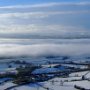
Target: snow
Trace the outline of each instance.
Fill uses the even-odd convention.
[[[86,78],[90,78],[90,71],[83,71],[83,72],[72,73],[72,74],[70,74],[69,76],[73,76],[74,77],[75,76],[81,77],[81,76],[85,75]],[[85,74],[86,74],[86,75]]]
[[[80,68],[83,69],[88,67],[84,65],[78,65],[66,64],[61,64],[64,66],[71,67]]]
[[[8,83],[0,84],[0,90],[3,90],[7,88],[15,85],[16,84],[14,84],[11,82],[6,82]]]
[[[80,76],[84,75],[89,71],[84,71],[82,72],[76,72],[69,75],[70,76]]]
[[[17,87],[13,89],[10,90],[16,90],[14,89],[19,90],[47,90],[43,87],[49,88],[51,90],[78,90],[74,88],[74,85],[77,85],[84,88],[89,89],[90,89],[90,81],[86,80],[84,80],[82,81],[81,79],[84,74],[86,78],[90,80],[90,72],[88,71],[83,71],[81,72],[76,72],[69,75],[69,77],[65,78],[59,78],[61,77],[54,78],[48,81],[38,83],[37,85],[37,83],[24,85],[22,86]],[[35,69],[37,70],[33,71],[34,74],[42,73],[46,73],[63,70],[64,67],[56,68],[53,67],[57,65],[52,64],[51,67],[53,68],[49,68],[50,65],[43,65],[43,68],[39,69]],[[3,90],[9,87],[16,85],[17,84],[15,84],[10,81],[9,81],[7,82],[6,82],[2,84],[0,84],[0,90]],[[4,64],[0,65],[1,70],[0,73],[1,73],[4,67],[4,70],[12,72],[15,71],[15,67],[9,68],[7,68],[7,64],[5,65]],[[5,79],[0,79],[0,82],[2,82],[7,79],[9,78],[3,78]],[[61,81],[64,82],[63,85],[61,85]],[[71,65],[69,66],[74,66],[72,65]],[[54,81],[54,83],[51,82]]]
[[[36,74],[46,73],[53,72],[61,71],[65,70],[65,66],[61,66],[57,68],[53,67],[50,67],[50,65],[48,65],[49,67],[44,68],[46,67],[38,69],[37,69],[31,73]],[[57,66],[53,64],[52,64],[52,66]],[[46,66],[47,66],[47,65],[46,64]]]
[[[90,71],[86,76],[86,77],[90,79]]]
[[[10,90],[12,90],[16,89],[17,90],[45,90],[47,89],[43,88],[44,87],[49,88],[51,90],[78,90],[74,88],[74,85],[77,85],[84,88],[89,89],[90,89],[90,82],[86,80],[80,81],[81,77],[82,76],[75,77],[77,76],[73,76],[77,74],[80,75],[86,74],[88,71],[83,71],[85,72],[79,72],[71,74],[70,75],[69,77],[65,78],[59,78],[59,77],[51,79],[51,80],[45,82],[41,82],[37,84],[38,83],[33,84],[29,84],[17,87],[13,89]],[[4,85],[0,85],[0,90],[4,90],[6,88],[10,86],[11,86],[15,85],[11,82],[7,82],[9,83],[5,83]],[[62,86],[61,84],[61,80],[62,81],[64,82]],[[89,72],[87,75],[88,77],[90,74]],[[80,80],[78,81],[71,81],[73,80]],[[54,83],[51,82],[54,81]],[[40,86],[44,86],[42,87]]]
[[[17,90],[46,90],[44,89],[43,89],[37,85],[35,84],[27,84],[29,85],[24,85],[17,88],[14,88]],[[13,90],[14,90],[14,89],[10,89]]]
[[[18,68],[19,66],[19,65],[11,63],[10,65],[13,66],[11,68],[7,67],[9,66],[9,63],[0,63],[0,72],[4,71],[15,70],[17,66]]]
[[[74,87],[74,85],[77,85],[83,87],[87,89],[90,89],[90,82],[86,80],[82,81],[70,81],[73,80],[77,79],[77,80],[82,78],[80,77],[70,77],[68,78],[53,78],[55,79],[50,80],[49,81],[44,83],[45,86],[53,89],[54,90],[76,90]],[[68,82],[64,82],[62,87],[60,83],[61,83],[61,79],[63,81],[68,80]],[[52,81],[54,80],[55,81],[53,85],[52,82]]]
[[[57,68],[39,68],[41,69],[37,69],[31,73],[36,74],[47,73],[52,72],[61,71]]]
[[[59,65],[60,64],[49,64],[51,65],[48,64],[46,65],[41,65],[43,68],[52,67]]]
[[[7,80],[12,80],[12,78],[1,78],[0,81],[0,83],[2,83]]]

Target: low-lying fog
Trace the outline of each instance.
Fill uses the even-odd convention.
[[[20,39],[22,40],[18,39],[1,39],[0,42],[0,57],[10,57],[25,56],[36,57],[51,56],[89,56],[90,54],[90,40],[88,39]]]

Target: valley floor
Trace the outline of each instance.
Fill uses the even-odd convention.
[[[74,84],[75,85],[88,89],[90,89],[90,83],[89,78],[90,80],[90,75],[89,71],[82,71],[84,72],[79,72],[70,74],[68,78],[59,78],[59,77],[51,79],[51,80],[44,82],[37,83],[31,84],[29,84],[21,86],[11,89],[12,90],[78,90],[74,88]],[[16,85],[11,82],[8,82],[0,85],[0,90],[4,90],[9,87],[12,86]],[[81,80],[81,76],[85,74],[86,73],[88,72],[88,74],[86,76],[87,80]]]

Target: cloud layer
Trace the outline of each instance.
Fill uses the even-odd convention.
[[[90,5],[90,2],[62,2],[58,3],[56,2],[52,2],[50,3],[43,3],[39,4],[27,5],[20,5],[8,6],[4,6],[0,7],[0,9],[7,9],[20,8],[43,8],[48,7],[61,6],[73,6],[71,5],[76,6],[85,6]]]
[[[62,2],[56,3],[58,2],[44,3],[39,4],[25,5],[21,5],[5,6],[1,6],[0,9],[0,37],[10,38],[14,37],[19,38],[18,36],[20,36],[22,38],[29,38],[33,35],[34,38],[38,38],[39,35],[41,37],[39,38],[44,38],[46,36],[50,37],[52,36],[53,38],[57,36],[61,37],[68,36],[72,36],[76,37],[80,35],[80,36],[84,37],[88,36],[90,32],[89,33],[90,25],[89,27],[90,19],[89,21],[90,9],[90,2],[85,2],[81,1],[83,2]],[[88,31],[88,35],[87,33]],[[75,36],[74,34],[75,32]],[[74,35],[71,35],[72,34]]]
[[[65,1],[67,2],[54,2],[35,4],[18,5],[4,6],[0,6],[0,51],[0,57],[9,57],[22,56],[39,57],[52,55],[53,56],[61,56],[65,55],[70,56],[81,56],[90,55],[90,49],[89,51],[90,45],[90,21],[90,1],[86,2],[86,1],[69,2]],[[86,38],[89,39],[83,42]],[[10,38],[8,39],[10,40],[6,40],[5,38]],[[66,39],[66,41],[63,40]],[[80,39],[80,41],[77,40]],[[31,41],[28,40],[30,39]],[[58,40],[60,39],[61,41]]]
[[[36,57],[51,56],[86,56],[90,55],[90,50],[87,48],[90,48],[90,45],[89,45],[83,44],[85,45],[77,44],[79,45],[73,44],[66,44],[68,45],[64,44],[60,44],[62,45],[56,44],[42,44],[28,45],[19,45],[11,44],[11,45],[9,44],[7,45],[0,45],[0,56],[3,57],[12,57],[23,56]]]

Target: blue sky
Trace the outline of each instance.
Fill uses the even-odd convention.
[[[90,0],[0,0],[0,4],[1,6],[6,5],[11,5],[24,4],[32,4],[39,3],[52,2],[77,2],[86,1],[84,2],[89,1],[90,1]]]
[[[53,38],[51,37],[56,38],[57,35],[57,38],[64,37],[66,38],[69,37],[71,38],[72,36],[75,37],[89,37],[90,35],[90,24],[89,26],[90,20],[90,1],[88,0],[0,0],[0,37],[6,38],[32,38],[30,37],[39,38],[46,38],[44,37]]]

